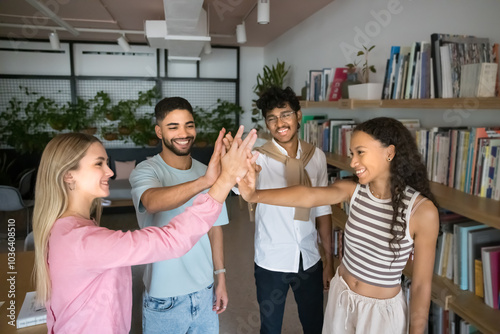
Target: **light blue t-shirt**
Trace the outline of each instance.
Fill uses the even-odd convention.
[[[183,295],[198,291],[213,283],[213,263],[210,242],[206,233],[193,247],[190,251],[180,258],[162,261],[147,265],[144,275],[145,286],[150,296],[158,298],[164,298]],[[143,193],[150,188],[172,186],[195,180],[206,173],[207,166],[193,159],[191,168],[187,170],[176,169],[166,164],[158,153],[152,158],[138,164],[131,174],[129,179],[132,186],[132,196],[139,225],[142,228],[150,226],[163,226],[169,223],[172,218],[183,212],[187,207],[192,206],[195,196],[183,205],[175,209],[154,214],[148,214],[140,200]],[[223,225],[228,223],[227,209],[224,203],[222,211],[214,226]]]

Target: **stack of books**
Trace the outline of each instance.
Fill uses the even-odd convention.
[[[480,38],[472,36],[433,33],[430,41],[415,42],[410,46],[392,46],[386,68],[384,82],[383,99],[420,99],[435,98],[482,97],[498,96],[500,90],[499,86],[498,61],[499,63],[498,44],[491,44],[488,38]]]

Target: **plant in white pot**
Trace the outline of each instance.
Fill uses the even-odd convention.
[[[356,57],[363,56],[363,61],[361,70],[362,78],[364,83],[356,85],[352,85],[348,87],[350,99],[369,100],[381,99],[383,84],[377,83],[369,83],[369,72],[376,73],[375,65],[368,65],[368,58],[369,52],[375,48],[375,45],[372,46],[367,48],[368,47],[363,46],[364,52],[363,50],[359,50]],[[349,69],[357,66],[358,62],[354,61],[354,62],[346,65]]]

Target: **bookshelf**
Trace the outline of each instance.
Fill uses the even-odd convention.
[[[471,323],[483,333],[488,334],[498,333],[499,329],[498,325],[500,317],[500,310],[496,310],[487,306],[482,299],[476,296],[472,292],[462,290],[450,280],[441,276],[433,275],[431,299],[446,309],[450,308],[462,318]],[[431,182],[431,189],[437,200],[440,206],[487,225],[500,229],[500,203],[493,200],[470,195],[457,190],[437,183]],[[325,152],[328,164],[351,172],[354,170],[350,166],[350,158],[348,157]],[[347,218],[347,216],[343,210],[334,204],[332,207],[332,219],[334,225],[344,229]],[[410,264],[403,272],[406,275],[411,277],[412,269]],[[334,265],[338,265],[338,261],[336,261]]]
[[[441,184],[430,182],[431,190],[435,196],[440,206],[476,221],[500,229],[500,202],[494,200],[471,195]],[[354,171],[350,166],[350,157],[325,152],[327,163],[338,168],[352,172]]]
[[[342,99],[338,101],[322,101],[318,102],[310,101],[300,101],[302,108],[325,108],[348,109],[379,108],[391,108],[410,109],[414,108],[419,109],[480,109],[484,110],[491,109],[500,109],[500,97],[491,97],[489,98],[457,98],[435,99],[411,99],[389,100],[364,100]]]

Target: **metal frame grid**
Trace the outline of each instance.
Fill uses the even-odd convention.
[[[57,104],[62,105],[66,104],[69,101],[71,101],[71,88],[69,79],[43,79],[21,78],[0,78],[0,112],[4,112],[9,106],[9,101],[14,98],[19,101],[21,101],[23,106],[35,101],[41,96],[53,99]],[[36,129],[28,129],[26,130],[53,131],[47,124]],[[0,143],[0,148],[10,148],[9,146],[3,143]],[[26,117],[23,111],[19,116],[20,119],[25,119]],[[30,94],[26,94],[27,90]]]
[[[235,103],[239,103],[239,79],[221,79],[199,78],[199,62],[197,78],[173,78],[161,77],[158,73],[156,78],[119,77],[94,77],[75,76],[73,70],[71,76],[40,76],[18,75],[0,75],[0,113],[8,107],[9,100],[14,97],[23,102],[27,103],[35,100],[41,95],[51,98],[61,105],[71,102],[75,102],[77,96],[84,99],[90,99],[99,91],[104,91],[109,94],[113,104],[124,99],[136,99],[139,91],[146,91],[157,85],[161,87],[162,96],[181,96],[187,99],[194,107],[198,106],[206,109],[215,108],[218,99],[225,100]],[[131,141],[126,142],[122,140],[110,141],[103,140],[105,147],[116,148],[138,147]],[[140,115],[154,112],[154,106],[146,106],[138,109]],[[38,94],[26,95],[21,87],[27,87],[29,91]],[[239,48],[237,53],[238,73],[239,71]],[[7,145],[0,143],[0,148],[9,148]],[[160,53],[156,53],[158,63],[160,58]],[[235,115],[237,122],[239,122],[239,115]],[[51,130],[47,124],[47,132]],[[99,125],[111,124],[107,122]],[[70,42],[71,51],[73,42]],[[95,134],[100,138],[100,133]]]
[[[155,86],[155,81],[133,80],[77,80],[77,96],[86,100],[93,98],[97,92],[102,91],[106,92],[110,97],[112,105],[115,105],[119,100],[137,99],[139,91],[143,92],[149,90]],[[99,132],[102,126],[116,125],[117,121],[110,121],[106,120],[97,124],[98,132],[95,136],[100,138],[106,148],[116,148],[137,147],[130,139],[108,141],[101,137]],[[154,113],[154,104],[151,106],[145,106],[141,107],[136,111],[136,115],[141,116],[148,114]]]

